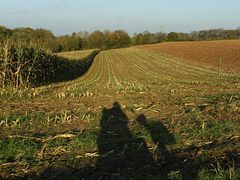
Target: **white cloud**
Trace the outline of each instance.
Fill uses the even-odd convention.
[[[66,6],[67,5],[67,1],[65,0],[52,0],[52,2],[55,8],[62,8]]]
[[[53,3],[55,8],[62,8],[62,4],[57,0],[52,0]]]

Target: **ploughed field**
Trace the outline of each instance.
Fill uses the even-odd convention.
[[[211,41],[189,42],[170,42],[151,45],[137,46],[135,48],[152,50],[160,52],[171,55],[171,56],[179,58],[190,61],[190,62],[213,67],[219,67],[223,69],[228,70],[240,71],[240,40],[222,40],[218,41]]]
[[[0,110],[0,174],[2,178],[71,179],[120,179],[144,179],[148,178],[169,179],[197,179],[234,177],[238,178],[240,171],[240,142],[240,82],[239,73],[214,66],[207,66],[210,59],[218,56],[210,54],[206,55],[203,49],[204,63],[188,59],[191,53],[196,54],[204,48],[199,43],[198,50],[189,50],[185,56],[170,56],[165,47],[165,54],[155,51],[155,46],[160,49],[161,45],[143,46],[143,48],[131,48],[103,51],[98,54],[87,73],[75,80],[32,89],[15,92],[8,92],[1,89]],[[222,55],[222,68],[227,60]],[[174,43],[165,43],[170,46]]]

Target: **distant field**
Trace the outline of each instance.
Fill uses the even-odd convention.
[[[56,53],[57,55],[63,57],[71,59],[81,59],[86,57],[91,54],[94,50],[95,50],[97,49],[92,49],[90,50],[86,50],[76,51],[72,51],[66,52]]]
[[[143,49],[152,50],[160,52],[179,58],[190,61],[190,62],[213,67],[218,67],[220,64],[220,68],[228,70],[240,71],[240,40],[224,40],[220,41],[214,41],[192,42],[170,42],[152,45],[134,46],[139,49]],[[218,63],[220,62],[220,57],[222,63]]]

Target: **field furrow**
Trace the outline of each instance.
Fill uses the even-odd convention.
[[[165,56],[165,55],[146,50],[140,50],[132,48],[127,48],[129,49],[113,50],[106,52],[101,52],[101,56],[104,60],[103,66],[105,66],[104,73],[103,75],[108,77],[101,77],[100,82],[104,79],[108,78],[107,86],[109,87],[110,84],[116,86],[122,82],[126,82],[131,83],[136,82],[144,84],[148,84],[152,82],[164,80],[192,82],[219,83],[227,82],[228,79],[235,78],[232,74],[223,72],[219,75],[217,69],[212,69],[198,65],[191,64],[183,62],[179,62],[177,59]],[[88,75],[84,77],[89,81]],[[97,58],[95,61],[99,61]],[[99,62],[95,62],[96,65]]]
[[[159,88],[159,84],[166,83],[170,84],[174,83],[201,84],[219,84],[217,85],[226,84],[233,84],[239,80],[239,77],[235,73],[223,71],[216,69],[202,66],[198,64],[193,64],[155,51],[132,48],[126,48],[124,49],[119,49],[115,50],[103,51],[98,55],[96,57],[92,65],[86,74],[72,82],[66,84],[67,88],[61,85],[56,91],[56,95],[60,92],[64,94],[71,94],[75,96],[80,96],[90,92],[95,92],[92,94],[97,94],[100,92],[104,93],[105,91],[124,92],[134,91],[137,89]]]
[[[137,89],[141,89],[158,88],[158,84],[166,83],[211,84],[230,84],[239,79],[234,73],[229,72],[220,72],[216,69],[202,66],[198,64],[192,64],[166,55],[161,53],[148,50],[142,50],[134,48],[128,48],[124,49],[103,51],[96,57],[91,67],[86,74],[76,80],[74,85],[69,84],[69,89],[59,90],[67,94],[79,94],[89,92],[103,92],[107,91],[122,92],[126,92],[133,91]]]

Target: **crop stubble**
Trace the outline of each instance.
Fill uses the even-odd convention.
[[[236,79],[236,74],[232,73],[222,72],[220,76],[217,70],[203,66],[197,65],[168,56],[158,52],[134,48],[122,49],[103,51],[97,55],[92,65],[86,74],[79,78],[73,81],[58,84],[47,87],[44,94],[43,92],[32,99],[6,100],[0,102],[0,109],[4,112],[11,111],[12,114],[21,114],[28,113],[33,114],[42,113],[48,115],[59,113],[68,110],[72,115],[73,119],[76,124],[72,123],[68,124],[59,132],[64,132],[76,129],[81,132],[85,129],[82,128],[91,129],[99,122],[96,120],[95,124],[90,121],[84,123],[82,117],[89,113],[101,115],[103,109],[111,107],[114,102],[118,102],[129,119],[131,128],[134,128],[134,121],[139,114],[144,114],[147,118],[161,120],[171,133],[176,133],[176,141],[183,144],[198,145],[198,139],[191,140],[191,135],[177,132],[195,129],[199,129],[199,125],[195,125],[198,118],[188,123],[191,114],[198,113],[199,107],[206,106],[205,111],[209,110],[215,112],[218,107],[209,106],[209,99],[204,96],[216,94],[237,93],[239,90],[239,79]],[[176,154],[182,162],[192,162],[191,153],[195,153],[190,150],[181,158],[182,153]],[[91,96],[86,95],[82,96],[78,96],[80,89],[91,92],[99,92]],[[66,96],[57,100],[55,94],[59,93],[68,94],[72,94],[75,96]],[[2,131],[2,135],[15,133],[11,129],[7,132]],[[200,139],[199,141],[206,143],[211,140]],[[228,105],[221,105],[220,103],[215,106],[223,106],[228,109]],[[240,117],[238,115],[234,117],[229,115],[231,119]],[[39,132],[45,132],[47,128],[43,128]],[[74,155],[69,152],[70,157]],[[187,140],[183,139],[185,135]]]

